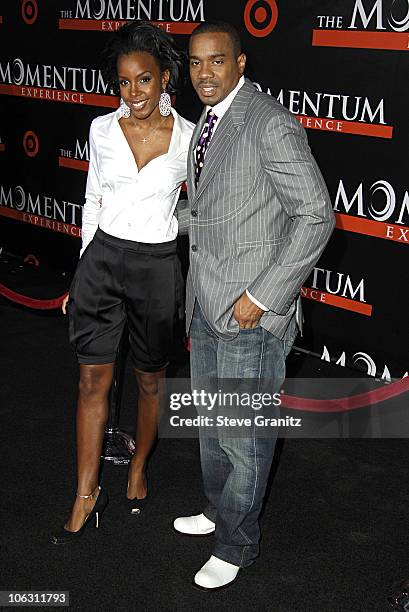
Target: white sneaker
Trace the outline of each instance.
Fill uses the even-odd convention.
[[[204,565],[196,574],[193,582],[196,587],[205,590],[218,590],[225,588],[233,583],[237,577],[240,567],[224,561],[212,555],[208,561]]]
[[[211,521],[203,514],[196,515],[176,518],[173,524],[176,531],[183,534],[194,536],[203,536],[212,534],[215,530],[215,523]]]

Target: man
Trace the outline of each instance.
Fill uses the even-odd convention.
[[[243,76],[246,61],[236,29],[223,22],[206,22],[196,29],[190,38],[189,53],[192,84],[205,108],[193,134],[188,161],[188,207],[178,213],[180,231],[188,230],[190,239],[190,268],[187,282],[186,315],[190,338],[192,387],[200,389],[204,381],[231,379],[269,381],[274,391],[279,391],[285,376],[285,360],[297,332],[296,313],[300,288],[322,252],[334,226],[334,217],[326,187],[308,146],[304,130],[292,115],[272,97],[258,91]],[[208,590],[224,588],[235,580],[239,570],[253,563],[259,552],[259,518],[275,445],[275,436],[260,437],[254,429],[247,436],[227,434],[224,428],[216,436],[200,430],[201,465],[208,504],[202,514],[177,518],[173,523],[177,532],[190,535],[216,534],[213,554],[193,578],[195,586]]]

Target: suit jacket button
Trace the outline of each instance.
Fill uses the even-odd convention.
[[[196,252],[198,250],[198,246],[194,244],[191,246],[191,250],[194,252]]]
[[[191,209],[191,216],[193,217],[197,217],[197,210],[193,209],[192,211]]]

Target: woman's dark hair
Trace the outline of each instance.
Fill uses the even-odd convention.
[[[185,54],[177,48],[172,37],[168,33],[146,21],[134,21],[126,24],[112,34],[110,40],[103,53],[103,58],[105,66],[103,72],[106,79],[115,92],[119,94],[119,86],[117,74],[117,61],[120,56],[136,52],[145,52],[151,54],[155,59],[161,71],[169,70],[170,75],[167,90],[171,94],[175,93],[181,85],[185,74],[186,58]]]

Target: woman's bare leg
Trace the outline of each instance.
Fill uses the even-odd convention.
[[[157,433],[159,406],[159,380],[165,376],[166,369],[153,373],[148,373],[135,369],[138,386],[138,411],[136,437],[136,449],[130,465],[128,476],[128,486],[127,495],[128,499],[144,499],[147,495],[147,488],[145,474],[145,465],[149,454],[156,439]]]
[[[114,368],[114,363],[101,365],[80,365],[80,376],[76,423],[77,439],[77,494],[82,495],[87,495],[94,491],[98,484],[98,477],[104,432],[108,415],[108,396],[112,381]],[[65,526],[68,531],[78,531],[82,526],[86,516],[93,509],[97,495],[89,499],[83,499],[76,497],[70,516]]]

